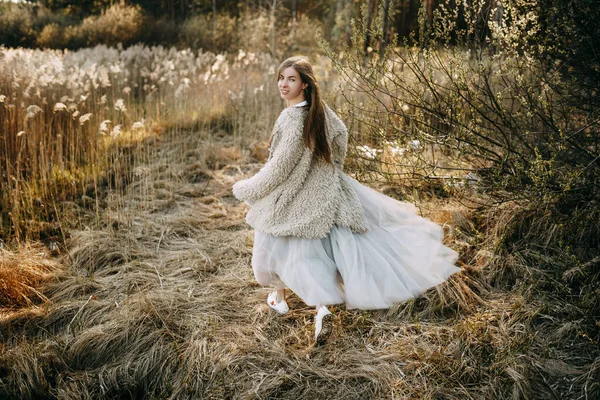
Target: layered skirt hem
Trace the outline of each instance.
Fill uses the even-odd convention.
[[[334,226],[324,239],[308,239],[289,236],[275,236],[255,231],[252,265],[256,280],[263,285],[290,289],[309,306],[345,303],[348,309],[382,309],[418,296],[430,288],[442,283],[451,275],[461,270],[454,265],[458,257],[458,253],[443,244],[443,229],[435,223],[418,215],[414,205],[396,200],[374,190],[343,174],[357,194],[371,229],[365,233],[354,233],[349,228]]]

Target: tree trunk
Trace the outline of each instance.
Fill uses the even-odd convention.
[[[353,16],[353,0],[347,0],[345,14],[345,23],[346,21],[345,30],[346,41],[349,45],[353,44],[351,42],[352,31],[351,26],[351,20]]]
[[[411,8],[411,0],[402,0],[399,9],[400,14],[398,32],[401,37],[405,37],[409,35],[410,31],[410,27],[409,26],[410,22],[408,18]]]
[[[431,24],[433,20],[433,14],[434,4],[434,0],[424,0],[425,2],[425,6],[427,11],[428,21]]]
[[[213,0],[212,3],[212,16],[213,22],[212,20],[213,28],[213,38],[216,38],[216,31],[217,19],[217,15],[216,0]]]
[[[363,47],[363,51],[365,55],[369,52],[367,50],[370,45],[371,39],[370,29],[371,29],[372,18],[373,6],[374,0],[367,0],[366,21],[366,30],[365,39]]]
[[[334,40],[339,40],[342,35],[343,26],[344,6],[344,0],[337,0],[336,5],[334,19],[334,23],[333,34],[332,36]]]
[[[292,21],[294,25],[297,19],[297,0],[292,0]]]
[[[297,0],[292,0],[292,43],[295,44],[296,34],[297,14]]]
[[[390,4],[390,0],[384,0],[383,6],[382,23],[382,39],[380,45],[380,57],[384,57],[386,48],[389,42],[390,18],[389,19]]]
[[[270,16],[270,34],[271,38],[270,43],[271,50],[270,48],[271,54],[275,57],[277,57],[276,52],[275,20],[275,13],[277,5],[277,0],[272,0]]]
[[[335,20],[333,29],[332,30],[332,39],[337,40],[343,39],[350,43],[351,31],[351,27],[350,22],[352,10],[352,4],[353,0],[337,0],[336,3],[334,20]]]

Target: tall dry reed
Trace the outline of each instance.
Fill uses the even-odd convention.
[[[29,50],[0,48],[0,163],[4,172],[0,178],[1,237],[15,237],[19,240],[57,238],[64,239],[63,223],[68,224],[68,219],[61,219],[59,210],[67,200],[92,209],[112,191],[118,190],[131,181],[135,168],[149,159],[148,149],[144,144],[163,135],[178,136],[183,129],[201,129],[214,125],[235,136],[235,145],[243,149],[250,141],[258,142],[266,136],[280,106],[273,98],[275,61],[269,55],[240,52],[234,56],[138,45],[126,49],[99,46],[74,52]]]

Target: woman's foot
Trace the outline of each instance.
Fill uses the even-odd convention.
[[[333,326],[333,314],[324,306],[319,306],[317,309],[317,313],[315,319],[315,336],[316,344],[319,345],[323,344],[331,334]]]
[[[280,314],[284,314],[288,312],[289,308],[287,303],[285,299],[280,296],[281,300],[282,301],[278,301],[277,296],[277,289],[269,294],[267,299],[267,303],[269,307],[275,310]]]

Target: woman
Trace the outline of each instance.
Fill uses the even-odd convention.
[[[320,343],[331,331],[331,314],[326,305],[345,303],[347,308],[381,309],[417,296],[459,270],[454,264],[458,254],[442,244],[443,229],[429,220],[418,216],[413,205],[397,201],[361,184],[343,173],[343,164],[347,149],[348,132],[343,122],[321,99],[321,93],[309,61],[302,57],[290,57],[280,65],[278,73],[278,88],[287,105],[275,123],[267,162],[261,170],[251,178],[237,182],[233,187],[233,195],[251,205],[245,221],[255,229],[252,265],[256,280],[263,285],[277,289],[268,295],[267,304],[282,315],[289,310],[285,297],[285,288],[291,288],[307,305],[316,306],[315,339]]]

